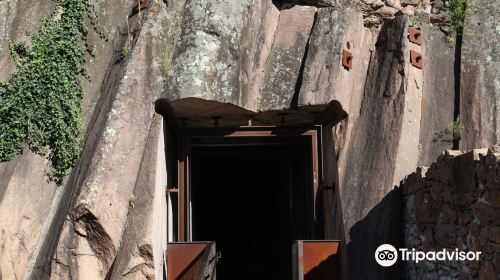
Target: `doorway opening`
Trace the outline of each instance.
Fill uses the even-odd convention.
[[[184,275],[213,275],[216,270],[218,279],[290,279],[306,272],[306,265],[321,265],[323,252],[311,251],[307,253],[313,262],[303,263],[302,251],[296,250],[305,240],[323,243],[332,243],[336,230],[337,204],[335,200],[336,176],[335,154],[333,148],[333,126],[347,115],[338,102],[333,101],[328,104],[304,106],[299,108],[260,112],[254,112],[231,104],[196,98],[185,98],[173,101],[163,98],[155,101],[155,110],[164,117],[164,132],[166,167],[167,236],[169,249],[165,253],[165,262],[171,273],[176,271]],[[322,152],[322,142],[326,143],[328,153]],[[215,247],[222,257],[217,261]]]
[[[186,155],[186,184],[183,196],[186,200],[185,215],[179,215],[180,220],[184,219],[185,231],[178,236],[185,236],[187,241],[215,241],[217,249],[221,257],[217,265],[217,279],[291,279],[292,267],[292,240],[321,239],[318,220],[315,216],[318,166],[316,130],[302,130],[297,134],[287,129],[285,135],[278,130],[258,131],[254,129],[232,133],[210,130],[212,136],[202,135],[194,131],[182,133],[186,136]]]
[[[300,145],[268,145],[222,146],[194,147],[192,151],[191,187],[192,197],[192,241],[214,240],[218,250],[222,254],[217,269],[217,279],[291,279],[291,248],[292,240],[312,238],[314,227],[310,226],[313,213],[306,205],[307,199],[302,200],[297,198],[313,197],[312,190],[307,191],[307,178],[303,166],[307,161]]]

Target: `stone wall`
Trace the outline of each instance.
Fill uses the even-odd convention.
[[[500,273],[500,145],[489,149],[474,150],[464,153],[456,151],[447,151],[434,163],[428,169],[420,168],[414,173],[410,175],[402,182],[400,189],[403,193],[404,247],[425,251],[457,248],[466,251],[480,251],[482,254],[479,262],[437,262],[423,261],[418,263],[410,262],[405,263],[404,274],[406,279],[499,279]]]

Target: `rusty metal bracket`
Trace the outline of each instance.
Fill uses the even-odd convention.
[[[420,45],[422,44],[422,37],[421,28],[419,27],[410,26],[408,29],[410,43],[411,42],[415,44]]]
[[[422,54],[413,50],[411,50],[410,53],[410,58],[411,64],[417,68],[422,69],[423,67],[423,59]]]
[[[342,64],[344,68],[348,70],[353,68],[352,67],[353,56],[351,52],[347,50],[343,50],[342,60]]]

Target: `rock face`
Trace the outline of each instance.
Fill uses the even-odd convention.
[[[302,63],[304,59],[306,48],[316,12],[316,9],[312,7],[296,6],[281,11],[273,41],[273,45],[268,58],[269,63],[265,70],[265,76],[261,96],[257,101],[259,110],[265,110],[287,108],[291,107],[294,98],[298,92],[296,89],[297,82],[300,78]]]
[[[250,7],[250,1],[194,1],[187,1],[184,10],[182,28],[180,40],[174,51],[172,68],[167,80],[167,96],[173,100],[188,97],[202,97],[206,99],[227,102],[236,103],[238,99],[239,62],[241,34],[246,16]]]
[[[439,262],[423,261],[418,263],[410,262],[405,266],[404,273],[406,279],[436,279],[446,277],[453,279],[496,279],[500,271],[498,265],[500,258],[498,247],[500,240],[500,223],[498,219],[500,212],[500,147],[496,146],[490,149],[475,150],[465,153],[454,151],[447,152],[427,169],[420,169],[407,177],[400,187],[403,194],[404,211],[403,211],[405,247],[424,251],[439,250],[445,248],[482,253],[479,261],[463,262]]]
[[[337,209],[331,211],[332,223],[336,225],[329,238],[345,239],[352,268],[363,268],[349,272],[353,278],[369,270],[379,278],[398,276],[398,270],[381,274],[360,256],[381,241],[398,239],[388,235],[386,229],[398,227],[398,212],[388,206],[400,196],[392,187],[418,166],[431,164],[443,150],[451,148],[451,134],[448,128],[456,108],[456,83],[461,84],[460,113],[464,125],[461,147],[469,148],[498,142],[498,58],[495,19],[499,6],[488,2],[467,20],[467,24],[478,36],[463,41],[461,81],[457,80],[455,49],[447,41],[441,31],[425,23],[444,14],[443,8],[433,1],[423,1],[420,9],[416,1],[362,1],[357,10],[347,1],[314,0],[294,1],[248,0],[244,1],[210,0],[143,1],[146,5],[139,14],[136,1],[114,0],[110,1],[92,1],[92,12],[86,21],[90,30],[87,43],[96,50],[87,58],[89,80],[84,81],[82,111],[86,132],[85,147],[80,159],[63,185],[58,187],[47,179],[48,160],[28,152],[9,162],[0,163],[0,279],[163,279],[163,251],[167,237],[165,193],[166,170],[162,120],[154,114],[153,103],[160,95],[172,101],[192,97],[233,104],[254,111],[268,111],[327,104],[335,100],[347,114],[337,126],[327,125],[334,136],[323,151],[338,162],[325,168],[338,169],[338,178],[329,178],[329,184],[335,184]],[[7,47],[9,39],[16,43],[29,40],[24,31],[36,32],[42,18],[52,12],[53,4],[39,1],[8,0],[0,6],[0,79],[7,79],[15,68]],[[421,26],[423,41],[420,47],[407,39],[409,21]],[[421,52],[424,62],[423,70],[412,66],[409,51]],[[489,217],[492,207],[486,209],[476,198],[469,206],[478,207],[477,214]],[[485,201],[496,207],[498,194],[481,189]],[[498,270],[497,259],[481,267],[480,274]],[[344,50],[352,54],[352,68],[344,67],[342,63]],[[454,214],[447,207],[444,203],[439,209],[451,220]],[[409,18],[404,10],[414,10],[419,18]],[[480,164],[454,159],[466,167]],[[447,228],[434,225],[437,237]],[[407,242],[424,245],[414,237]],[[411,271],[423,271],[428,268],[414,267]],[[493,221],[486,228],[494,233]],[[373,238],[366,238],[366,232],[373,232]],[[406,220],[409,225],[418,221]],[[484,24],[476,24],[484,17]]]
[[[421,106],[422,116],[420,124],[420,154],[418,164],[420,166],[428,166],[435,161],[436,157],[441,151],[448,150],[453,148],[453,137],[452,132],[449,127],[453,120],[454,112],[455,94],[454,64],[455,66],[454,49],[446,39],[442,36],[442,32],[436,28],[423,26],[424,40],[424,45],[423,52],[425,56],[425,62],[424,81],[422,93],[423,93]]]
[[[167,33],[169,29],[160,27],[172,20],[171,15],[167,15],[166,7],[155,6],[144,17],[144,21],[130,57],[125,60],[124,71],[116,90],[109,113],[102,117],[104,130],[101,137],[95,142],[95,150],[85,174],[80,176],[81,184],[80,191],[62,228],[51,269],[51,279],[65,279],[75,277],[79,279],[98,279],[126,274],[130,278],[136,269],[151,277],[162,278],[162,270],[154,271],[153,256],[159,261],[163,253],[154,249],[154,245],[162,245],[152,241],[152,234],[147,228],[153,228],[152,215],[153,207],[147,204],[154,202],[155,178],[150,174],[157,174],[147,169],[156,170],[156,150],[160,125],[153,122],[152,103],[158,98],[163,86],[159,66],[165,49],[169,44]],[[137,223],[136,203],[140,206],[141,219]],[[120,254],[122,246],[126,248],[127,255]],[[160,267],[161,262],[156,262],[156,268]],[[164,185],[160,183],[159,189],[163,190]],[[132,227],[124,233],[126,226]],[[142,259],[140,263],[132,257]],[[37,273],[45,272],[41,268]],[[164,195],[163,191],[158,195]],[[89,267],[93,268],[90,273]]]
[[[472,7],[473,11],[468,14],[465,22],[461,56],[460,103],[460,118],[463,126],[462,140],[460,144],[460,149],[470,149],[484,147],[500,142],[500,112],[499,108],[500,88],[500,75],[498,71],[500,64],[500,40],[498,34],[499,27],[497,19],[500,12],[499,1],[484,1],[475,1]]]
[[[0,215],[1,219],[0,234],[0,257],[1,271],[3,279],[15,279],[22,276],[24,272],[29,265],[30,257],[36,252],[38,239],[45,227],[44,222],[45,218],[52,211],[50,203],[54,197],[62,191],[54,184],[47,184],[47,178],[45,174],[48,163],[46,159],[29,153],[25,153],[12,162],[3,163],[0,173],[2,177],[0,191]]]
[[[300,76],[301,66],[316,12],[316,7],[304,6],[274,5],[271,0],[259,0],[254,2],[214,1],[193,1],[187,3],[183,18],[183,27],[179,43],[174,51],[172,68],[167,78],[166,97],[173,100],[189,97],[195,97],[224,102],[229,102],[251,110],[265,110],[289,108],[292,104],[297,81]],[[207,16],[207,10],[212,16]]]
[[[347,111],[350,120],[357,117],[361,101],[362,93],[370,56],[370,50],[372,46],[372,33],[363,27],[361,15],[353,9],[342,10],[337,8],[324,8],[319,10],[309,41],[308,51],[306,56],[298,101],[299,105],[310,105],[324,104],[337,99]],[[342,53],[344,49],[352,51],[354,57],[352,70],[346,70],[342,65]],[[351,94],[345,94],[348,90]]]
[[[61,205],[63,194],[71,189],[64,186],[58,187],[48,179],[46,175],[49,169],[48,161],[27,151],[22,155],[10,162],[0,163],[0,211],[2,218],[0,222],[0,269],[3,279],[19,279],[33,270],[36,258],[42,249],[42,244],[45,239],[53,239],[53,233],[49,233],[49,229],[57,208]],[[30,44],[28,32],[36,32],[43,16],[48,16],[53,10],[53,3],[44,1],[8,1],[3,3],[0,12],[2,24],[2,37],[0,47],[0,61],[2,66],[0,72],[0,79],[7,79],[14,70],[15,66],[7,46],[9,40],[15,43],[24,42]],[[120,37],[118,32],[106,33],[109,43],[91,31],[88,41],[96,46],[96,58],[89,57],[89,80],[84,82],[85,92],[83,99],[83,114],[87,127],[91,120],[91,116],[98,99],[101,84],[107,69],[113,56],[113,45],[111,41]],[[106,9],[110,17],[102,17],[101,28],[115,31],[116,27],[121,25],[123,31],[124,24],[123,19],[126,15],[123,9],[117,7],[123,4],[114,5],[104,5],[95,9]]]
[[[260,89],[262,88],[265,76],[266,66],[270,52],[273,46],[274,36],[276,31],[280,13],[279,9],[270,1],[255,1],[249,20],[249,22],[243,30],[244,35],[246,39],[241,45],[242,50],[241,63],[241,69],[239,77],[240,82],[239,99],[238,104],[245,108],[256,110],[259,105],[257,101],[260,97]]]
[[[403,39],[406,34],[406,17],[399,17],[384,26],[378,39],[377,48],[372,54],[366,82],[364,96],[361,106],[358,122],[358,128],[352,144],[355,148],[346,163],[344,179],[341,189],[343,216],[345,228],[349,229],[359,220],[364,217],[391,188],[396,163],[395,161],[401,132],[405,102],[407,75],[405,68],[405,55],[402,46]]]
[[[0,163],[0,279],[13,279],[20,278],[30,263],[30,258],[37,249],[37,240],[44,226],[44,219],[51,211],[50,206],[53,196],[60,192],[55,184],[47,182],[46,172],[49,161],[28,151],[11,162]],[[36,32],[44,16],[48,16],[52,11],[54,7],[53,3],[49,1],[3,1],[0,10],[0,80],[7,80],[15,68],[15,64],[8,47],[9,41],[16,42],[30,42],[27,33]]]
[[[43,17],[48,15],[54,10],[54,3],[45,1],[24,1],[9,0],[5,1],[2,1],[2,9],[0,9],[0,65],[2,65],[0,72],[0,79],[3,80],[7,79],[15,68],[15,63],[11,56],[8,46],[9,40],[16,43],[23,42],[30,42],[28,34],[37,31]],[[31,20],[26,20],[27,17]]]

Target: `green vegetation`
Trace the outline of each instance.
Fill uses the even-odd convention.
[[[464,128],[462,124],[461,123],[459,115],[457,118],[449,123],[448,128],[450,132],[452,135],[453,139],[459,139],[460,137],[461,130]]]
[[[129,51],[129,49],[128,45],[124,45],[122,48],[121,52],[123,56],[124,56],[128,55]]]
[[[19,65],[29,56],[30,52],[29,48],[25,45],[23,43],[19,43],[15,44],[10,41],[9,42],[9,49],[12,56],[17,65]]]
[[[83,128],[81,116],[81,102],[83,91],[80,79],[85,73],[85,49],[82,44],[87,32],[84,25],[84,18],[88,0],[56,0],[56,9],[52,16],[45,18],[38,33],[32,39],[32,46],[30,50],[23,44],[10,44],[10,48],[18,66],[11,79],[0,86],[0,161],[12,160],[27,145],[32,151],[47,156],[52,163],[51,178],[60,183],[79,156],[82,148],[83,136]]]
[[[460,33],[463,31],[466,13],[467,0],[449,0],[448,13],[448,19],[450,23],[452,31],[455,32]]]

